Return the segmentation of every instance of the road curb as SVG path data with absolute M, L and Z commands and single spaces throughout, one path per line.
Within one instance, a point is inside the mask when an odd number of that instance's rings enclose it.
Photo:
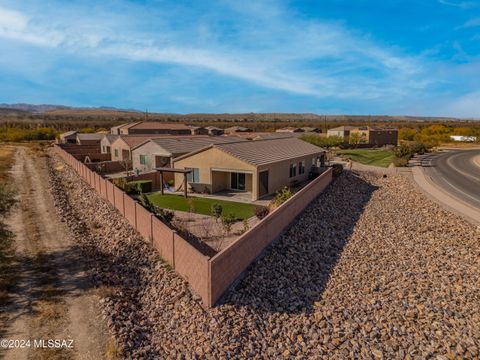
M 442 190 L 432 182 L 419 166 L 414 166 L 412 169 L 413 178 L 418 187 L 430 198 L 448 210 L 464 218 L 475 225 L 480 226 L 480 211 L 452 195 Z

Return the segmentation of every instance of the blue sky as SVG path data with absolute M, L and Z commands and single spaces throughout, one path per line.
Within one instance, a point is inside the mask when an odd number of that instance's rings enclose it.
M 334 114 L 392 114 L 480 117 L 480 0 L 382 0 L 305 0 L 283 1 L 266 0 L 244 1 L 229 0 L 207 1 L 118 0 L 20 1 L 0 0 L 0 103 L 48 103 L 78 106 L 112 106 L 162 112 L 188 113 L 203 112 L 308 112 Z

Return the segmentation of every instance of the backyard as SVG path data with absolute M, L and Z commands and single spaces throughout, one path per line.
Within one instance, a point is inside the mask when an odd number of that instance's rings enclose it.
M 357 162 L 367 165 L 382 167 L 388 167 L 392 163 L 394 156 L 393 151 L 387 150 L 358 149 L 350 149 L 346 150 L 340 150 L 336 151 L 337 155 L 351 160 Z
M 211 216 L 212 214 L 212 205 L 217 204 L 221 205 L 223 210 L 221 214 L 225 215 L 232 214 L 239 220 L 247 219 L 254 216 L 255 205 L 250 204 L 235 202 L 199 197 L 191 197 L 185 198 L 179 195 L 166 194 L 162 195 L 159 192 L 148 194 L 148 199 L 155 205 L 162 208 L 180 211 L 197 213 L 199 214 Z

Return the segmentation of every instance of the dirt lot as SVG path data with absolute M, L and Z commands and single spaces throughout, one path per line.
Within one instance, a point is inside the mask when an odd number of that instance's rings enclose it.
M 15 256 L 9 272 L 12 276 L 13 288 L 0 304 L 0 337 L 13 340 L 56 339 L 73 340 L 73 349 L 0 349 L 0 357 L 7 359 L 98 359 L 103 357 L 109 340 L 108 332 L 99 316 L 98 305 L 99 299 L 86 275 L 81 254 L 69 234 L 67 227 L 59 220 L 49 189 L 49 181 L 45 154 L 39 147 L 25 146 L 16 146 L 13 158 L 13 166 L 11 170 L 11 179 L 17 191 L 17 204 L 5 223 L 14 236 Z

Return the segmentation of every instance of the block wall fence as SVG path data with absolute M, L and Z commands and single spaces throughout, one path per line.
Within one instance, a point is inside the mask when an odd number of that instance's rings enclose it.
M 65 163 L 73 168 L 83 179 L 124 216 L 127 220 L 160 255 L 163 259 L 171 265 L 179 275 L 188 281 L 193 290 L 201 297 L 203 304 L 207 307 L 212 307 L 223 295 L 242 275 L 248 266 L 263 253 L 266 248 L 271 244 L 288 228 L 291 223 L 307 206 L 314 199 L 332 182 L 332 170 L 328 169 L 298 192 L 278 208 L 273 211 L 260 222 L 245 233 L 229 246 L 221 251 L 211 258 L 202 254 L 175 231 L 170 228 L 124 192 L 109 181 L 104 179 L 69 153 L 72 146 L 55 145 L 54 151 L 63 159 Z

